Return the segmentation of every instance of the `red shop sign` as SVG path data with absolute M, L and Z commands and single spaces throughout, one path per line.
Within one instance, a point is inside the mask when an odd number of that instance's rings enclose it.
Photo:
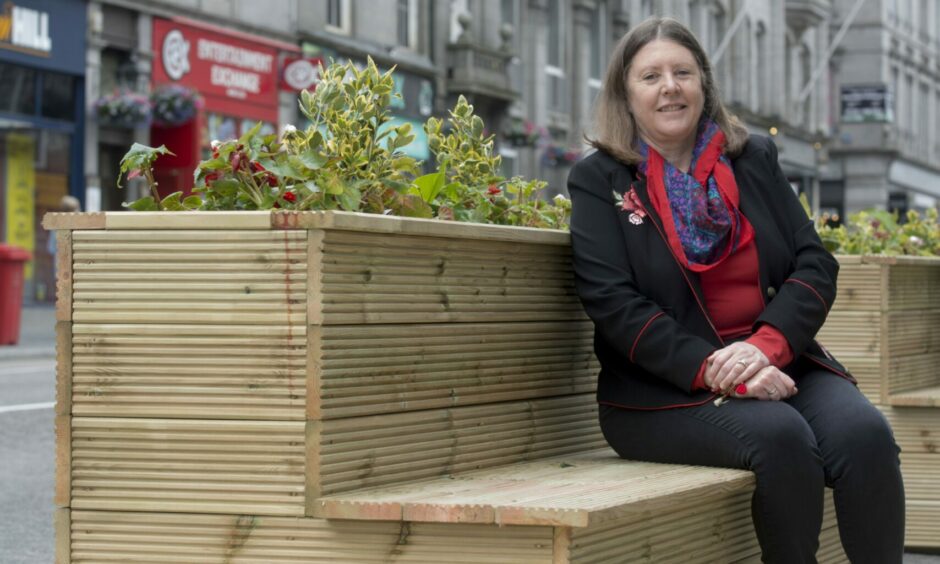
M 195 88 L 205 98 L 207 111 L 274 122 L 278 120 L 277 75 L 278 61 L 278 48 L 264 44 L 264 39 L 254 42 L 242 34 L 238 36 L 226 34 L 223 30 L 205 29 L 177 21 L 154 18 L 153 31 L 154 62 L 152 76 L 154 84 L 177 83 Z

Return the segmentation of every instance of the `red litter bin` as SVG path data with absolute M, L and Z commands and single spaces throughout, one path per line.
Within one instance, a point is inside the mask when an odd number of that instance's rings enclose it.
M 26 250 L 6 244 L 0 244 L 0 345 L 13 345 L 18 342 L 20 329 L 21 306 L 23 297 L 23 271 L 24 263 L 30 260 L 31 254 Z

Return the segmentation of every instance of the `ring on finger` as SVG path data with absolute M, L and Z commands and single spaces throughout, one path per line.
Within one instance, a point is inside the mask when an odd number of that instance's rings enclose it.
M 737 360 L 735 364 L 737 365 L 741 365 L 746 369 L 749 365 L 749 363 L 743 360 Z
M 768 387 L 770 388 L 765 388 L 766 393 L 767 393 L 772 396 L 776 395 L 779 391 L 774 387 Z

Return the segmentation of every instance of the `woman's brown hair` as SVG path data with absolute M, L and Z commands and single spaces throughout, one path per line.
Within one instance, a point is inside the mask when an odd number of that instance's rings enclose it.
M 622 37 L 613 51 L 594 113 L 595 137 L 586 137 L 589 144 L 612 155 L 619 160 L 629 164 L 640 162 L 642 158 L 635 148 L 637 129 L 629 107 L 626 79 L 635 54 L 647 44 L 657 39 L 672 41 L 688 49 L 694 56 L 701 74 L 704 99 L 703 113 L 715 122 L 725 135 L 725 153 L 733 157 L 740 153 L 748 137 L 748 132 L 735 116 L 728 111 L 721 102 L 710 64 L 706 54 L 691 30 L 675 19 L 662 17 L 652 17 L 639 24 Z

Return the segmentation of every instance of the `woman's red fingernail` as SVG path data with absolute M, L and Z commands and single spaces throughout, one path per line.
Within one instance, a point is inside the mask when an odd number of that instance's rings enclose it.
M 747 393 L 747 386 L 743 383 L 741 383 L 736 386 L 735 391 L 738 395 L 743 395 Z

